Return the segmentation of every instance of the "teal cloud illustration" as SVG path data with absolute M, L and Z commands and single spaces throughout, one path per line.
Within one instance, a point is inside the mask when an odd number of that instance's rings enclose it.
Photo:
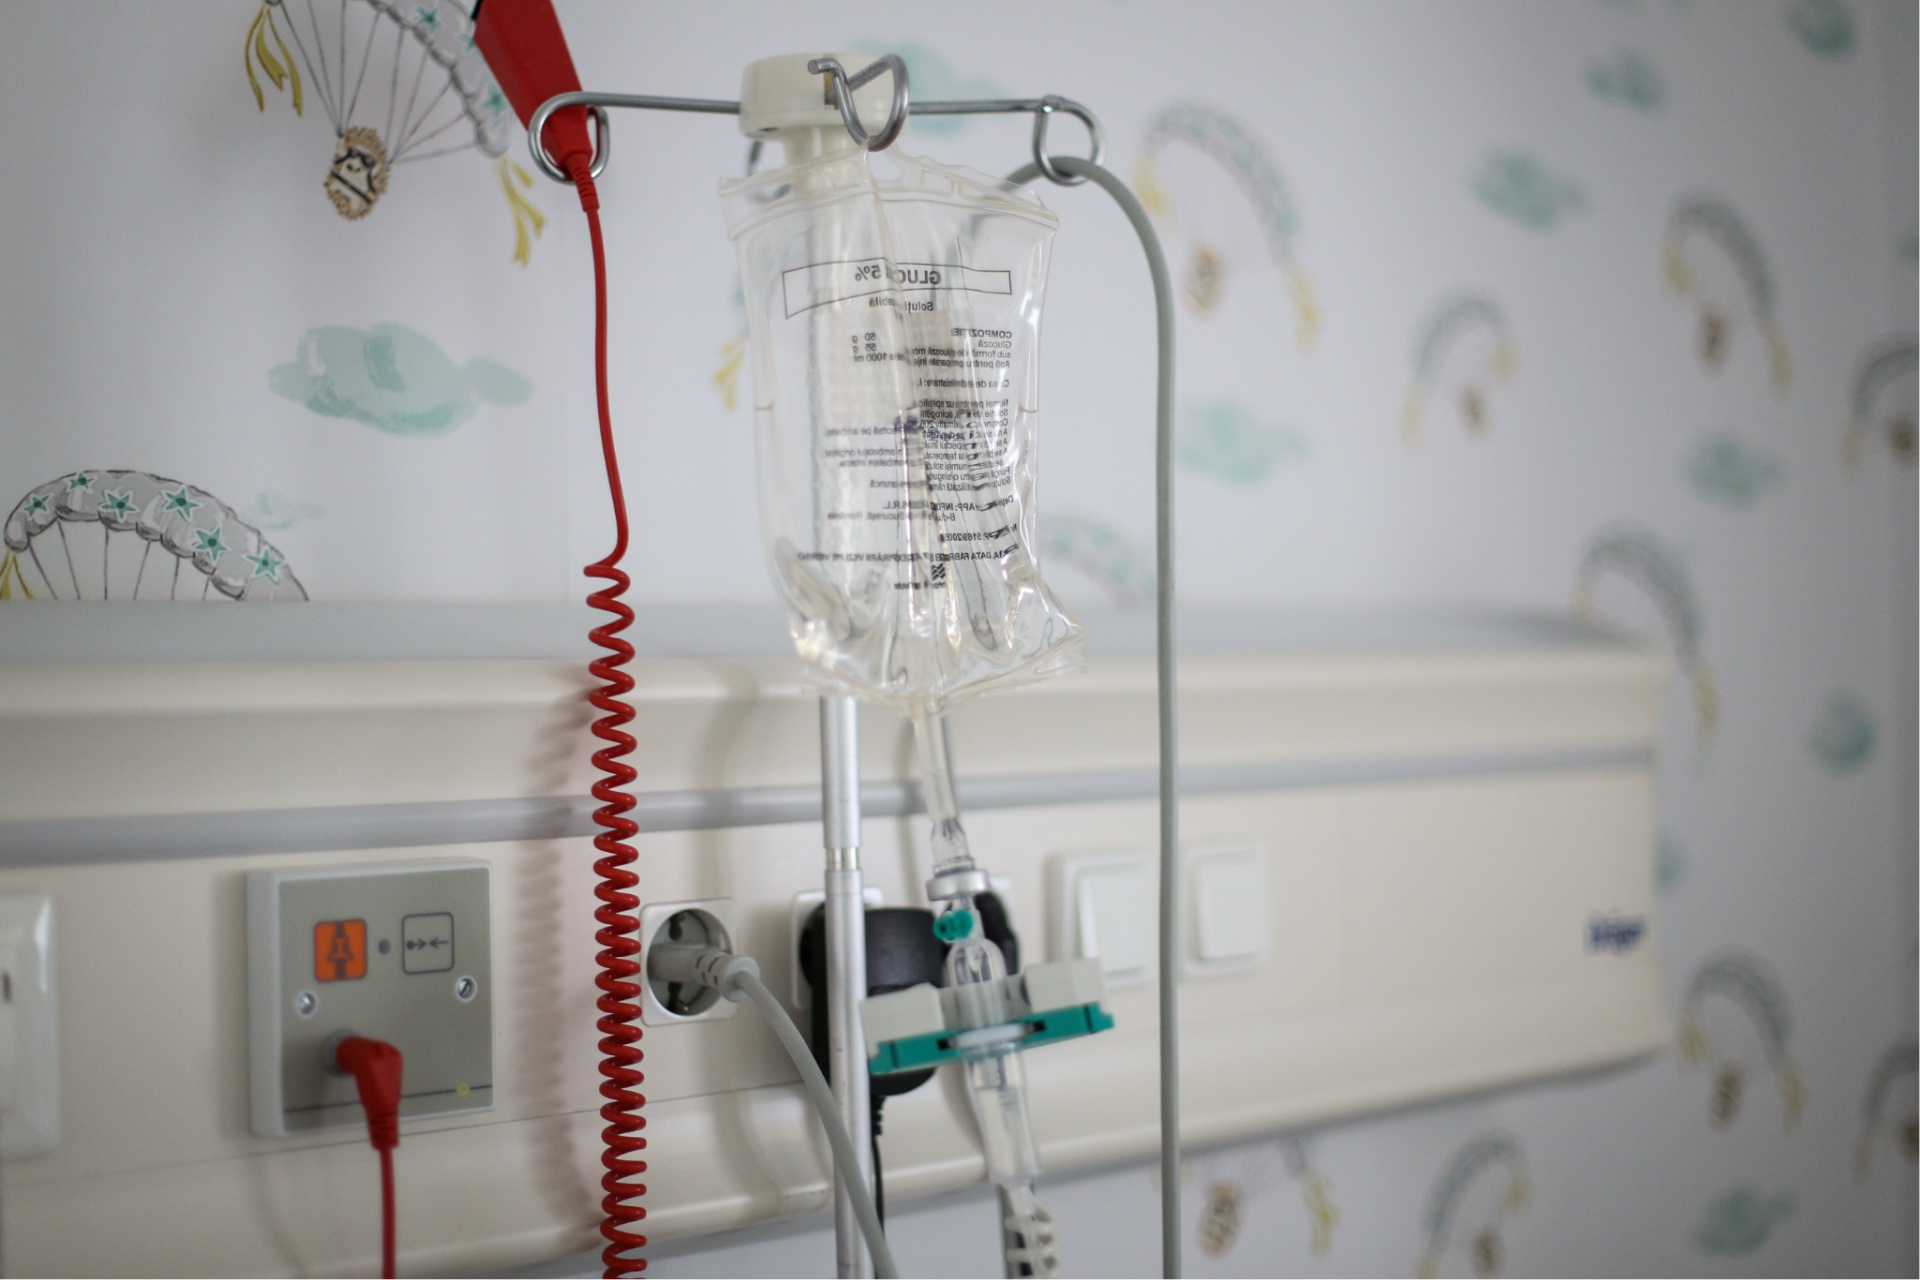
M 1179 464 L 1235 485 L 1256 485 L 1282 463 L 1304 461 L 1312 452 L 1306 437 L 1289 426 L 1264 424 L 1247 408 L 1231 400 L 1187 405 L 1180 414 L 1176 432 L 1176 453 Z
M 311 503 L 296 500 L 281 492 L 269 490 L 260 493 L 253 504 L 241 510 L 240 514 L 247 521 L 262 529 L 283 530 L 303 521 L 319 518 L 323 513 L 321 508 Z
M 1798 0 L 1787 9 L 1788 24 L 1811 51 L 1824 57 L 1836 60 L 1844 59 L 1853 52 L 1856 42 L 1855 24 L 1851 12 L 1840 0 Z
M 1066 563 L 1095 582 L 1106 592 L 1110 602 L 1121 609 L 1151 606 L 1158 591 L 1153 556 L 1106 523 L 1086 516 L 1055 512 L 1040 523 L 1038 541 L 1047 563 Z
M 1770 456 L 1747 446 L 1731 435 L 1722 433 L 1706 438 L 1689 458 L 1684 468 L 1684 477 L 1691 488 L 1704 499 L 1734 510 L 1747 510 L 1755 506 L 1765 492 L 1780 483 L 1782 474 L 1779 464 Z
M 1694 1233 L 1694 1243 L 1700 1251 L 1710 1255 L 1736 1257 L 1753 1253 L 1765 1243 L 1778 1223 L 1791 1214 L 1795 1203 L 1788 1195 L 1767 1196 L 1745 1185 L 1730 1190 L 1707 1206 Z
M 1687 869 L 1686 849 L 1678 839 L 1662 832 L 1656 846 L 1653 874 L 1653 883 L 1657 892 L 1664 895 L 1674 891 L 1685 881 Z
M 1651 115 L 1661 112 L 1666 100 L 1665 84 L 1656 67 L 1643 53 L 1623 48 L 1608 57 L 1594 59 L 1587 65 L 1586 78 L 1588 86 L 1598 98 Z
M 530 381 L 496 361 L 477 357 L 458 367 L 430 338 L 399 324 L 377 324 L 366 330 L 330 325 L 309 330 L 300 342 L 295 361 L 274 367 L 267 376 L 271 390 L 324 416 L 352 419 L 397 436 L 434 437 L 446 434 L 473 416 L 481 402 L 505 407 L 524 403 L 532 392 Z
M 981 77 L 963 77 L 943 58 L 931 48 L 915 42 L 887 43 L 862 40 L 854 42 L 851 52 L 868 54 L 898 53 L 907 65 L 912 98 L 915 102 L 969 99 L 995 99 L 1009 96 L 995 81 Z M 940 116 L 915 115 L 910 124 L 911 133 L 921 136 L 946 136 L 961 131 L 974 118 L 966 115 Z
M 1534 156 L 1521 150 L 1488 153 L 1470 179 L 1470 188 L 1489 210 L 1528 229 L 1544 232 L 1554 230 L 1569 213 L 1585 210 L 1587 198 L 1580 184 L 1551 172 Z
M 1877 728 L 1873 715 L 1861 699 L 1842 691 L 1831 696 L 1809 733 L 1807 745 L 1826 771 L 1837 776 L 1853 773 L 1863 768 L 1870 762 L 1877 744 Z

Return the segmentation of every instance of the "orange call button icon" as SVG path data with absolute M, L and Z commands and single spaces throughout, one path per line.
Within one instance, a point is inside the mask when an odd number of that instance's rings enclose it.
M 321 982 L 362 979 L 367 970 L 367 928 L 364 919 L 317 922 L 314 931 L 314 966 L 316 979 Z

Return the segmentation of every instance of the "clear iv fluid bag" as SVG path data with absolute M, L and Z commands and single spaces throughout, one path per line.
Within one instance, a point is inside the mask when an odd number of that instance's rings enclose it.
M 878 700 L 902 712 L 943 708 L 972 693 L 1058 674 L 1082 662 L 1083 636 L 1040 577 L 1033 553 L 1038 335 L 1045 274 L 1056 218 L 1030 196 L 1009 192 L 992 178 L 890 153 L 898 177 L 878 177 L 866 152 L 852 149 L 724 185 L 721 197 L 742 270 L 753 371 L 761 528 L 768 561 L 800 655 L 821 685 Z

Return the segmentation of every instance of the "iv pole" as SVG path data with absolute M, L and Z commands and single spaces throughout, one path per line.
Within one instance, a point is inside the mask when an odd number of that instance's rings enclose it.
M 1105 141 L 1098 121 L 1087 107 L 1062 97 L 909 102 L 905 64 L 895 55 L 884 55 L 850 78 L 834 59 L 818 59 L 812 68 L 833 79 L 843 120 L 855 142 L 874 150 L 892 143 L 909 115 L 1031 113 L 1033 162 L 1009 178 L 1015 187 L 1042 175 L 1059 186 L 1075 186 L 1092 180 L 1115 198 L 1140 237 L 1154 282 L 1159 348 L 1156 416 L 1157 652 L 1160 777 L 1159 969 L 1162 1274 L 1181 1276 L 1176 925 L 1178 918 L 1178 792 L 1173 612 L 1171 404 L 1173 342 L 1170 280 L 1163 255 L 1146 213 L 1121 181 L 1101 167 Z M 866 995 L 863 888 L 858 856 L 860 813 L 856 700 L 835 694 L 820 701 L 830 1054 L 832 1090 L 860 1160 L 862 1178 L 872 1186 L 869 1077 L 857 1003 Z M 572 183 L 539 145 L 548 118 L 563 107 L 585 106 L 596 120 L 596 150 L 589 172 L 596 179 L 610 159 L 611 131 L 607 107 L 739 115 L 739 101 L 575 91 L 549 97 L 527 121 L 528 148 L 537 167 L 556 182 Z M 838 1177 L 834 1181 L 838 1272 L 841 1277 L 863 1277 L 871 1270 L 848 1196 Z M 854 111 L 853 91 L 885 70 L 894 76 L 893 104 L 884 127 L 869 134 Z M 1046 144 L 1047 127 L 1054 113 L 1072 114 L 1087 127 L 1092 152 L 1087 160 L 1049 155 Z
M 869 1073 L 858 1004 L 867 995 L 865 926 L 862 873 L 859 862 L 860 827 L 859 762 L 857 700 L 850 695 L 827 695 L 819 700 L 825 873 L 826 991 L 815 995 L 828 1001 L 829 1075 L 835 1099 L 858 1157 L 861 1178 L 870 1188 L 873 1180 Z M 869 1274 L 867 1254 L 852 1204 L 840 1179 L 834 1180 L 837 1273 L 843 1280 Z

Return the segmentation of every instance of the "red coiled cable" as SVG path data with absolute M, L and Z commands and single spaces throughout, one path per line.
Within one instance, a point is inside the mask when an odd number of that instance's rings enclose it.
M 601 774 L 590 790 L 601 805 L 593 816 L 603 830 L 593 841 L 604 856 L 595 862 L 598 933 L 598 998 L 603 1107 L 603 1236 L 608 1242 L 601 1255 L 607 1278 L 645 1271 L 645 1260 L 623 1256 L 646 1245 L 646 1236 L 630 1228 L 646 1216 L 638 1201 L 647 1188 L 638 1179 L 648 1166 L 637 1154 L 645 1150 L 641 1062 L 638 964 L 637 875 L 627 868 L 638 856 L 628 841 L 639 828 L 626 814 L 637 802 L 624 789 L 638 774 L 623 758 L 634 750 L 637 740 L 622 728 L 636 716 L 625 696 L 635 687 L 632 675 L 621 668 L 634 657 L 634 646 L 620 635 L 635 619 L 633 608 L 621 600 L 631 580 L 619 566 L 630 536 L 612 428 L 607 369 L 608 312 L 605 256 L 597 193 L 585 155 L 573 154 L 567 165 L 588 221 L 593 255 L 596 311 L 595 368 L 601 442 L 616 525 L 616 543 L 609 556 L 584 568 L 586 575 L 612 584 L 589 595 L 588 604 L 615 616 L 589 633 L 592 640 L 610 653 L 591 662 L 588 669 L 602 683 L 589 694 L 589 702 L 604 715 L 592 724 L 592 733 L 608 744 L 592 756 Z

